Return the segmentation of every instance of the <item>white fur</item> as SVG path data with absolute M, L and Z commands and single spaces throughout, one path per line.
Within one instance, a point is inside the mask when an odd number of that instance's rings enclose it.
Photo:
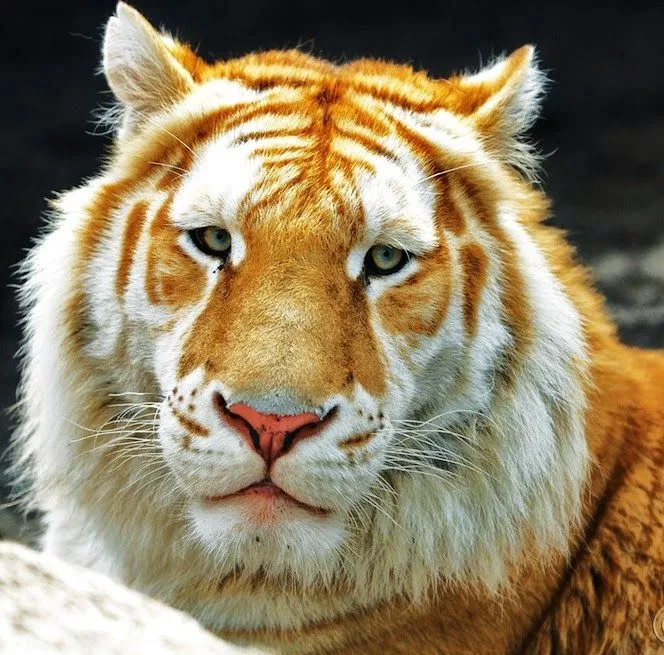
M 491 114 L 497 114 L 500 118 L 498 125 L 499 134 L 498 139 L 502 147 L 499 154 L 503 160 L 518 169 L 529 179 L 536 179 L 539 165 L 539 157 L 534 147 L 523 138 L 523 134 L 533 125 L 538 116 L 547 80 L 546 74 L 538 67 L 535 49 L 531 46 L 527 46 L 527 63 L 503 85 L 499 92 L 493 94 L 485 104 L 479 109 L 475 118 L 482 118 Z M 474 83 L 499 79 L 505 72 L 508 59 L 501 57 L 478 73 L 467 78 L 469 83 Z
M 169 53 L 161 37 L 137 11 L 120 1 L 117 7 L 117 14 L 109 19 L 106 30 L 103 48 L 103 70 L 116 97 L 127 107 L 139 113 L 148 113 L 165 108 L 178 98 L 177 92 L 179 88 L 189 88 L 192 84 L 191 76 Z

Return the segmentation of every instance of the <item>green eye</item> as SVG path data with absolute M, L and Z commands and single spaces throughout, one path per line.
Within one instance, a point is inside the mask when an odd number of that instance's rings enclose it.
M 365 258 L 364 267 L 365 274 L 369 277 L 374 277 L 390 275 L 400 270 L 408 262 L 408 254 L 404 250 L 383 244 L 378 244 L 370 248 Z
M 189 232 L 191 238 L 194 243 L 202 252 L 215 257 L 227 258 L 230 253 L 231 245 L 231 234 L 225 229 L 213 226 L 195 229 Z

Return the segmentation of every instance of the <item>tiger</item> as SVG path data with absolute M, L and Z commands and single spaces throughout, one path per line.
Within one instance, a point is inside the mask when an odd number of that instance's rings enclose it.
M 44 513 L 44 551 L 101 573 L 190 615 L 225 640 L 284 653 L 579 654 L 662 652 L 655 617 L 664 603 L 664 354 L 623 345 L 587 272 L 560 230 L 548 222 L 552 207 L 538 179 L 541 157 L 527 135 L 539 111 L 548 80 L 529 44 L 474 71 L 437 79 L 411 66 L 371 58 L 334 63 L 297 50 L 263 51 L 209 64 L 186 44 L 155 28 L 135 9 L 121 2 L 105 28 L 101 66 L 117 104 L 107 112 L 113 141 L 100 173 L 53 200 L 47 228 L 24 262 L 21 293 L 25 330 L 16 462 L 31 506 Z

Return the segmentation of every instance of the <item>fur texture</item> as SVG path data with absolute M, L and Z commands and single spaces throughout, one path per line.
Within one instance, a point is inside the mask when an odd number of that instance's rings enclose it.
M 661 391 L 664 357 L 621 347 L 599 299 L 559 233 L 544 224 L 549 202 L 531 182 L 538 163 L 523 134 L 536 117 L 544 81 L 529 45 L 477 73 L 437 81 L 407 67 L 367 59 L 338 66 L 294 51 L 262 53 L 209 65 L 182 44 L 157 32 L 136 11 L 121 3 L 106 30 L 103 68 L 122 109 L 115 145 L 103 173 L 55 201 L 53 223 L 25 264 L 22 296 L 27 314 L 23 385 L 24 423 L 17 438 L 21 465 L 34 480 L 34 502 L 47 513 L 46 549 L 108 574 L 192 614 L 209 628 L 241 640 L 284 645 L 285 650 L 371 652 L 388 639 L 393 652 L 508 652 L 512 650 L 582 652 L 645 652 L 656 645 L 642 616 L 662 605 Z M 334 417 L 317 436 L 299 442 L 269 467 L 219 411 L 219 398 L 277 415 L 305 412 Z M 313 513 L 292 504 L 249 508 L 236 492 L 267 477 L 293 497 L 318 509 Z M 394 275 L 368 277 L 366 255 L 375 243 L 404 249 L 409 261 Z M 226 263 L 200 252 L 189 234 L 208 225 L 229 231 L 232 246 Z M 230 495 L 221 505 L 204 500 Z

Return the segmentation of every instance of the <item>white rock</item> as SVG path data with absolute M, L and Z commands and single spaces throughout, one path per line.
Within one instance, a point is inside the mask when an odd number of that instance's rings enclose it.
M 0 542 L 0 652 L 4 655 L 91 655 L 171 654 L 204 655 L 228 655 L 257 653 L 257 651 L 242 648 L 223 642 L 206 631 L 190 617 L 124 587 L 101 575 L 68 564 L 53 557 L 11 542 Z

